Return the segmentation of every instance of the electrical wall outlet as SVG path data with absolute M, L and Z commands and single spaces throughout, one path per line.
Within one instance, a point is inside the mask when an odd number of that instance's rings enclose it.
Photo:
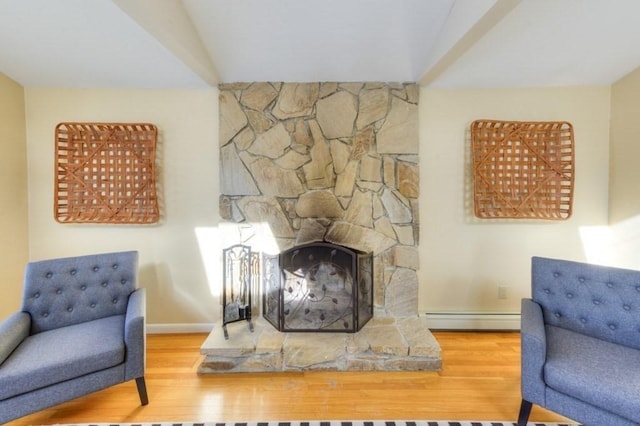
M 507 286 L 500 285 L 499 287 L 498 285 L 498 299 L 507 299 Z

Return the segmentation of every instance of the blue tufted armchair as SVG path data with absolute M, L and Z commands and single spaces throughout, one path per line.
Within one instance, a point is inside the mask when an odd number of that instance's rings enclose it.
M 26 267 L 22 308 L 0 324 L 0 424 L 40 410 L 119 383 L 135 379 L 142 406 L 148 403 L 144 377 L 145 365 L 145 290 L 137 287 L 137 252 L 129 251 L 47 260 L 29 263 Z
M 640 425 L 640 271 L 601 266 L 570 261 L 533 257 L 532 262 L 532 298 L 522 300 L 521 334 L 522 342 L 522 402 L 517 426 L 525 426 L 534 403 L 580 422 L 584 425 L 611 426 Z

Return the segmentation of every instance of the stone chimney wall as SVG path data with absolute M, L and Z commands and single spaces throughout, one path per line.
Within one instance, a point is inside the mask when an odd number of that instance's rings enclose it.
M 248 226 L 252 223 L 267 222 L 281 250 L 313 241 L 324 241 L 374 253 L 374 303 L 377 315 L 400 317 L 417 315 L 418 291 L 418 197 L 419 193 L 418 130 L 418 86 L 413 83 L 261 83 L 220 84 L 220 168 L 221 178 L 220 213 L 224 220 Z

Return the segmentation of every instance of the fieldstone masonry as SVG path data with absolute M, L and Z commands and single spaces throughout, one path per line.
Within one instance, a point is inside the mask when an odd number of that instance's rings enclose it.
M 417 208 L 419 195 L 418 130 L 418 86 L 413 83 L 260 83 L 220 84 L 220 214 L 224 220 L 244 225 L 267 221 L 281 251 L 297 245 L 317 241 L 324 241 L 374 253 L 374 292 L 375 318 L 353 337 L 336 334 L 298 333 L 294 336 L 278 336 L 257 326 L 260 335 L 244 336 L 242 341 L 217 342 L 216 331 L 210 337 L 201 371 L 259 371 L 258 364 L 267 369 L 309 368 L 374 369 L 426 369 L 439 368 L 439 347 L 417 315 L 419 221 Z M 266 355 L 255 359 L 256 351 L 263 354 L 283 353 L 280 365 L 267 368 Z M 349 355 L 338 360 L 315 353 L 321 351 Z M 241 361 L 228 361 L 228 352 L 242 352 Z M 298 359 L 306 353 L 326 360 L 316 362 Z M 305 342 L 314 342 L 316 349 L 301 349 Z

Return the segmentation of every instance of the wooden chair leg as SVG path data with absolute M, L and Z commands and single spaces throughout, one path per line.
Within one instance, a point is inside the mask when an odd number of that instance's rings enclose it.
M 148 398 L 145 380 L 143 375 L 143 377 L 139 377 L 135 379 L 136 381 L 137 388 L 142 406 L 147 405 L 149 401 L 148 402 Z
M 532 403 L 528 401 L 523 399 L 521 403 L 521 405 L 517 423 L 517 426 L 526 426 L 532 407 Z

